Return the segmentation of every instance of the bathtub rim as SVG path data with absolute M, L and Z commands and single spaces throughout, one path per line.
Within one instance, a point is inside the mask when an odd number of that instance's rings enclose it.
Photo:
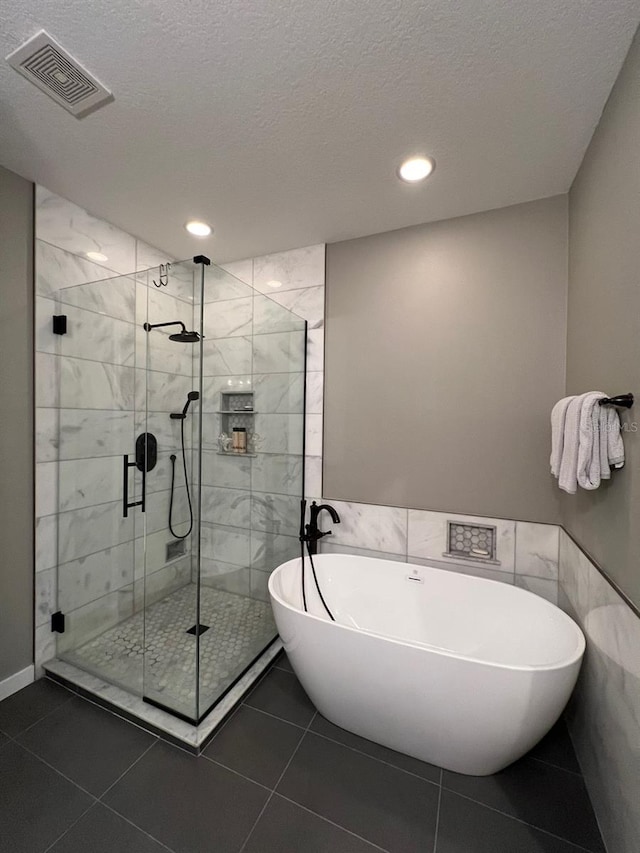
M 325 617 L 321 617 L 294 606 L 282 598 L 274 589 L 277 578 L 285 568 L 295 563 L 300 564 L 302 558 L 296 557 L 278 565 L 269 576 L 268 589 L 270 597 L 283 607 L 293 613 L 334 628 L 338 628 L 357 634 L 362 634 L 384 640 L 399 646 L 411 648 L 478 665 L 518 672 L 551 672 L 567 669 L 583 659 L 586 648 L 586 639 L 578 624 L 561 608 L 530 591 L 514 585 L 512 588 L 518 595 L 533 596 L 537 602 L 560 613 L 577 638 L 577 652 L 565 659 L 555 664 L 510 664 L 486 660 L 417 641 L 413 641 L 376 632 L 368 629 L 358 628 L 331 621 Z M 332 553 L 316 555 L 316 559 L 324 557 L 351 557 L 358 556 L 358 559 L 377 560 L 403 566 L 412 564 L 381 558 L 375 558 L 349 554 Z M 501 581 L 473 576 L 467 576 L 472 580 L 487 584 L 498 584 L 503 585 Z M 445 573 L 449 570 L 421 563 L 421 567 Z

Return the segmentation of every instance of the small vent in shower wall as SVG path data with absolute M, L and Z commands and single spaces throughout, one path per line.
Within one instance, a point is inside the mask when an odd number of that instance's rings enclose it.
M 442 555 L 451 558 L 457 558 L 499 564 L 496 558 L 496 526 L 480 525 L 448 521 L 447 551 Z
M 113 99 L 112 93 L 107 89 L 76 60 L 68 54 L 46 31 L 42 30 L 6 57 L 8 63 L 19 73 L 35 85 L 77 118 L 81 118 Z

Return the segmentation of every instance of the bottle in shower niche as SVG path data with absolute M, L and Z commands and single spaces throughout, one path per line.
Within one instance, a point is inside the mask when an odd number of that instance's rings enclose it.
M 232 447 L 234 453 L 247 453 L 247 432 L 245 427 L 233 427 L 233 440 Z

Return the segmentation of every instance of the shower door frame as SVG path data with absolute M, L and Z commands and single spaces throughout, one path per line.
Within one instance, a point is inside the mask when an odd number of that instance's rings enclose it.
M 199 714 L 200 696 L 200 633 L 199 628 L 201 624 L 201 579 L 200 574 L 201 525 L 202 494 L 201 490 L 202 468 L 203 362 L 204 330 L 204 295 L 205 267 L 210 265 L 210 259 L 203 255 L 193 256 L 192 263 L 200 268 L 194 272 L 194 290 L 198 289 L 200 307 L 198 321 L 198 392 L 196 428 L 191 427 L 191 449 L 192 463 L 189 467 L 192 475 L 193 515 L 193 526 L 190 534 L 191 550 L 192 584 L 194 563 L 196 568 L 195 645 L 194 680 L 194 715 L 190 716 L 147 695 L 147 609 L 157 602 L 147 605 L 147 562 L 146 531 L 145 529 L 144 570 L 144 583 L 145 595 L 143 607 L 144 638 L 143 657 L 142 701 L 196 727 L 211 709 L 204 714 Z M 148 376 L 150 369 L 149 340 L 149 332 L 147 332 L 146 344 L 144 408 L 145 422 L 145 434 L 147 432 L 149 409 L 149 389 Z M 194 431 L 197 437 L 197 469 L 193 465 L 194 440 Z M 186 264 L 192 261 L 171 262 L 170 267 Z M 148 311 L 144 323 L 149 321 Z

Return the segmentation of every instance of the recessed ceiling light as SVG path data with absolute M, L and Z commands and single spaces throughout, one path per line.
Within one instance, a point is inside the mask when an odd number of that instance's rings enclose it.
M 279 288 L 282 286 L 282 282 L 277 280 L 271 280 L 267 282 L 268 286 L 275 289 L 275 288 Z
M 435 169 L 435 161 L 430 157 L 414 157 L 403 162 L 398 171 L 399 178 L 408 183 L 416 183 L 421 181 L 428 177 Z
M 104 262 L 108 260 L 108 257 L 104 254 L 99 252 L 93 251 L 89 251 L 85 253 L 87 258 L 93 261 Z
M 185 225 L 186 230 L 192 235 L 200 237 L 206 237 L 210 235 L 212 231 L 211 226 L 204 222 L 196 220 L 190 220 Z

